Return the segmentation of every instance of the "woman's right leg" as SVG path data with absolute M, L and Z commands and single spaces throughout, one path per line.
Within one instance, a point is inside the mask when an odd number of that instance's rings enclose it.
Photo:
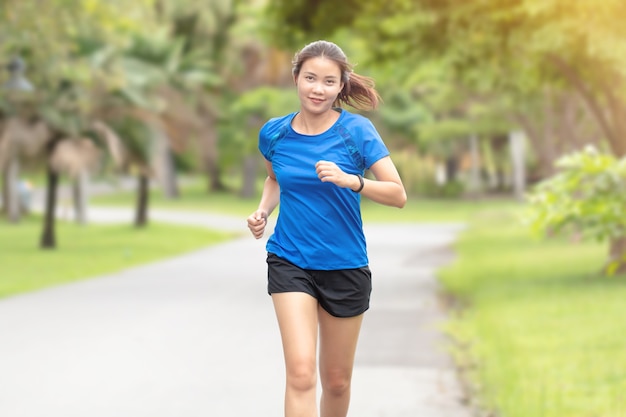
M 317 417 L 316 390 L 317 383 L 316 358 L 318 323 L 318 303 L 315 298 L 305 293 L 297 292 L 289 292 L 285 293 L 273 293 L 272 297 L 280 329 L 285 361 L 286 372 L 285 417 Z

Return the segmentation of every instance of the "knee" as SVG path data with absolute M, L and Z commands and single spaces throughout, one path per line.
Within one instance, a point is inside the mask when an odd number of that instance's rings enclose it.
M 322 378 L 322 387 L 325 393 L 328 395 L 339 397 L 344 395 L 350 391 L 351 381 L 351 372 L 344 370 L 335 370 L 333 371 L 325 372 Z
M 298 362 L 300 363 L 291 364 L 287 370 L 287 384 L 289 388 L 298 391 L 307 391 L 315 389 L 317 383 L 315 363 L 311 363 L 308 361 Z

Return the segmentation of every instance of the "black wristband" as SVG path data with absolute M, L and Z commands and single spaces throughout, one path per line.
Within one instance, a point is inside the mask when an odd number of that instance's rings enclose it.
M 353 192 L 358 193 L 360 193 L 362 190 L 364 186 L 364 180 L 362 176 L 363 175 L 357 174 L 355 175 L 358 177 L 360 184 L 359 188 L 357 190 L 353 190 Z

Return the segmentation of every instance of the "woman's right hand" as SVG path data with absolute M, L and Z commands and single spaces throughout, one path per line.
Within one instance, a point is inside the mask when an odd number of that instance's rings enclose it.
M 267 222 L 267 216 L 268 216 L 266 212 L 262 210 L 258 210 L 253 213 L 247 218 L 248 227 L 253 235 L 256 239 L 260 239 L 264 234 L 265 229 Z

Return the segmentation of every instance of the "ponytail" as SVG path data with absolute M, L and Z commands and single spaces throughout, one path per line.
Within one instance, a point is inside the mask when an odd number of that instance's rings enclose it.
M 336 104 L 343 103 L 354 108 L 361 110 L 375 110 L 382 100 L 375 88 L 375 83 L 373 79 L 369 77 L 363 76 L 353 72 L 349 72 L 343 88 L 337 97 Z

